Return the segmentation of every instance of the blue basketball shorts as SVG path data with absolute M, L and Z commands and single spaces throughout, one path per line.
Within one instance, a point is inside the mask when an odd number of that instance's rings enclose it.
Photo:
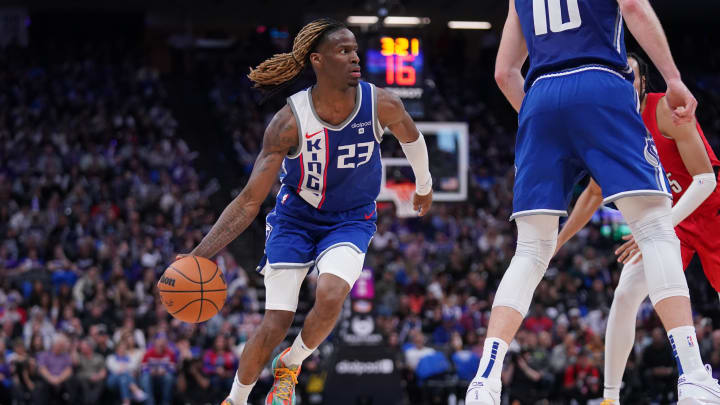
M 540 76 L 528 91 L 519 114 L 519 128 L 516 142 L 514 195 L 512 219 L 522 216 L 535 214 L 566 215 L 575 184 L 588 174 L 593 177 L 602 189 L 605 204 L 622 197 L 637 195 L 663 195 L 671 197 L 665 173 L 660 163 L 656 147 L 638 112 L 638 99 L 633 85 L 617 73 L 605 67 L 591 65 Z
M 277 198 L 276 207 L 266 216 L 266 237 L 265 254 L 256 271 L 261 271 L 267 263 L 272 268 L 292 269 L 290 268 L 307 269 L 321 259 L 330 249 L 341 246 L 347 246 L 360 254 L 365 254 L 376 229 L 376 221 L 377 217 L 375 203 L 345 211 L 337 212 L 321 211 L 308 204 L 294 192 L 283 186 Z

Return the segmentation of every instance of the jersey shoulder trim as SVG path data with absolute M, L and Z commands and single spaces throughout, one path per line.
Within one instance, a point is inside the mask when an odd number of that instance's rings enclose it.
M 301 123 L 300 116 L 293 100 L 292 96 L 287 98 L 287 103 L 289 106 L 296 121 L 297 128 L 298 144 L 297 148 L 295 150 L 291 150 L 286 157 L 290 159 L 296 159 L 302 152 L 302 147 L 303 143 L 302 136 L 302 127 Z
M 379 120 L 378 107 L 378 89 L 375 85 L 370 83 L 370 87 L 372 95 L 372 115 L 373 127 L 375 138 L 379 144 L 381 142 L 384 134 L 384 130 L 381 125 Z

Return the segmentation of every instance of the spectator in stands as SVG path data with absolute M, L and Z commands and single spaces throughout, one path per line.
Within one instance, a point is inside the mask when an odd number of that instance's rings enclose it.
M 592 364 L 590 358 L 590 353 L 583 350 L 578 353 L 576 361 L 565 369 L 564 376 L 563 385 L 568 397 L 577 399 L 581 405 L 585 404 L 588 400 L 602 397 L 602 387 L 600 383 L 600 374 L 599 369 Z
M 422 358 L 436 351 L 432 348 L 425 345 L 426 339 L 424 334 L 419 330 L 414 330 L 411 332 L 412 346 L 405 350 L 406 364 L 413 372 Z
M 505 373 L 505 378 L 509 378 L 512 382 L 508 385 L 510 394 L 509 397 L 511 405 L 534 404 L 539 400 L 543 398 L 540 393 L 542 376 L 540 372 L 532 368 L 529 363 L 531 356 L 530 352 L 524 350 L 519 353 L 513 353 Z
M 79 351 L 76 362 L 77 366 L 77 378 L 80 390 L 81 403 L 85 405 L 95 405 L 104 391 L 107 372 L 105 366 L 105 360 L 103 356 L 93 351 L 91 340 L 89 338 L 80 340 L 78 347 Z
M 58 398 L 68 404 L 72 404 L 76 403 L 77 388 L 75 379 L 73 375 L 73 364 L 71 356 L 69 352 L 70 347 L 70 343 L 67 337 L 62 334 L 56 334 L 53 338 L 51 350 L 41 352 L 37 357 L 38 374 L 41 378 L 35 388 L 34 394 L 34 402 L 40 404 L 45 404 L 49 402 L 50 398 Z
M 11 403 L 12 385 L 12 376 L 10 367 L 9 362 L 7 358 L 5 345 L 5 341 L 0 339 L 0 403 Z
M 30 403 L 38 378 L 36 371 L 36 366 L 34 361 L 28 354 L 24 344 L 22 338 L 16 338 L 13 345 L 13 352 L 9 359 L 12 375 L 12 382 L 13 398 L 20 403 Z
M 169 349 L 166 335 L 161 333 L 156 336 L 153 341 L 153 346 L 147 349 L 142 361 L 142 371 L 140 379 L 141 387 L 148 397 L 146 401 L 146 405 L 155 405 L 155 397 L 158 393 L 161 398 L 160 405 L 170 405 L 173 395 L 173 387 L 175 380 L 175 376 L 176 358 L 174 353 Z
M 678 379 L 673 355 L 665 334 L 661 328 L 655 328 L 652 332 L 652 343 L 646 347 L 642 355 L 642 362 L 644 370 L 644 385 L 650 398 L 656 401 L 667 401 L 672 399 L 675 394 L 675 384 Z
M 234 380 L 237 369 L 237 359 L 228 346 L 228 340 L 226 336 L 222 334 L 218 334 L 215 339 L 213 347 L 205 351 L 203 358 L 203 369 L 204 375 L 210 378 L 210 381 L 214 389 L 218 389 L 223 393 L 229 392 Z
M 188 339 L 182 339 L 177 343 L 177 348 L 179 353 L 177 389 L 178 399 L 187 404 L 204 404 L 210 399 L 214 401 L 220 401 L 228 393 L 224 390 L 220 390 L 215 386 L 211 385 L 211 380 L 206 373 L 203 372 L 203 361 L 200 357 L 200 350 L 192 347 Z
M 137 385 L 135 376 L 137 369 L 133 359 L 129 355 L 127 349 L 127 345 L 121 341 L 116 346 L 115 352 L 109 356 L 106 361 L 106 366 L 109 372 L 107 379 L 107 384 L 110 389 L 118 392 L 123 405 L 130 405 L 131 398 L 141 403 L 147 399 L 146 394 Z

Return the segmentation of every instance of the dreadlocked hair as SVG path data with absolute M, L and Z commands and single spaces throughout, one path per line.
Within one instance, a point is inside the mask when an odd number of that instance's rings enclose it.
M 296 36 L 294 40 L 292 50 L 287 53 L 277 54 L 258 65 L 255 69 L 251 68 L 248 78 L 255 83 L 254 87 L 264 89 L 270 89 L 285 85 L 296 79 L 309 63 L 309 56 L 327 34 L 346 27 L 343 23 L 327 18 L 322 18 L 313 21 L 304 26 Z

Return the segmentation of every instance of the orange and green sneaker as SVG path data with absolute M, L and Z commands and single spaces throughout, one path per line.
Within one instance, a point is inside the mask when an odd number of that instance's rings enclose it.
M 291 349 L 287 348 L 274 359 L 272 363 L 272 367 L 274 376 L 274 383 L 272 388 L 265 401 L 265 405 L 295 405 L 295 387 L 298 381 L 297 378 L 300 372 L 300 366 L 290 367 L 286 367 L 281 358 Z

